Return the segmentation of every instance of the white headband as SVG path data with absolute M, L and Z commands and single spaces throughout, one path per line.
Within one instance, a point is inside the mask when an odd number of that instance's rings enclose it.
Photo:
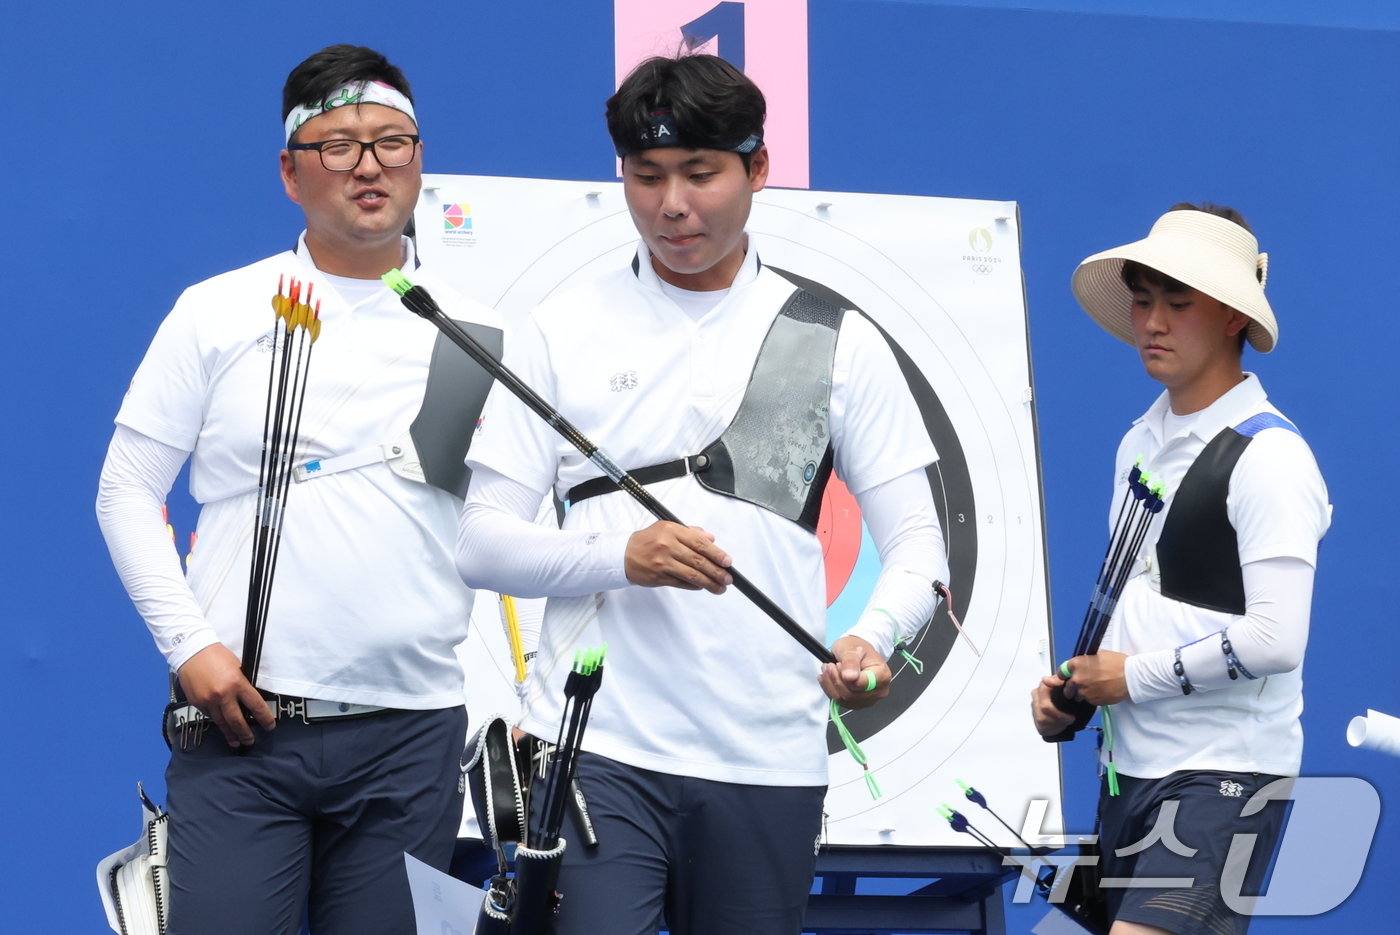
M 285 137 L 288 142 L 296 130 L 313 117 L 348 104 L 376 103 L 396 109 L 410 117 L 417 124 L 416 116 L 412 104 L 404 94 L 388 84 L 377 81 L 366 81 L 343 85 L 323 101 L 309 104 L 301 104 L 291 109 L 284 122 Z

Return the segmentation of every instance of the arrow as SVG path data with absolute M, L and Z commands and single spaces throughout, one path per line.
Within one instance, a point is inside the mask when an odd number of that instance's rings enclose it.
M 582 453 L 620 488 L 626 492 L 658 519 L 686 525 L 628 473 L 469 334 L 444 314 L 425 289 L 413 284 L 396 268 L 382 277 L 386 284 L 398 294 L 407 308 L 430 322 L 468 354 L 494 378 Z M 827 648 L 735 568 L 727 568 L 735 587 L 822 663 L 837 663 L 836 658 Z

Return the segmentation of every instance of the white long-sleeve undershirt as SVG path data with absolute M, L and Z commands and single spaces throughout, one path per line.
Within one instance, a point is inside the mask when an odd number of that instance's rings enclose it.
M 119 424 L 113 435 L 100 476 L 96 508 L 97 519 L 119 577 L 170 667 L 177 670 L 191 656 L 219 640 L 185 580 L 178 553 L 163 518 L 162 507 L 189 453 Z
M 632 531 L 602 532 L 554 529 L 534 522 L 541 498 L 547 493 L 491 470 L 477 466 L 459 527 L 457 543 L 457 568 L 468 586 L 490 588 L 523 597 L 573 596 L 626 587 L 624 555 Z M 947 582 L 948 570 L 941 531 L 924 469 L 916 469 L 855 496 L 881 558 L 882 570 L 868 606 L 847 634 L 864 639 L 886 658 L 898 640 L 914 634 L 931 615 L 937 600 L 931 588 L 933 580 Z
M 534 522 L 546 491 L 540 491 L 485 467 L 474 466 L 470 490 L 459 522 L 455 562 L 463 581 L 473 588 L 486 588 L 520 597 L 574 596 L 627 587 L 623 559 L 630 531 L 608 532 L 566 531 Z
M 925 469 L 919 468 L 856 495 L 866 525 L 880 555 L 882 571 L 862 614 L 844 636 L 856 636 L 869 642 L 882 657 L 888 658 L 901 640 L 912 637 L 932 615 L 938 600 L 933 583 L 948 584 L 950 575 L 942 533 Z
M 1252 677 L 1260 678 L 1291 671 L 1301 664 L 1308 636 L 1314 567 L 1300 558 L 1280 557 L 1243 564 L 1242 571 L 1247 613 L 1228 627 L 1226 631 L 1236 658 Z M 1130 699 L 1140 702 L 1181 695 L 1182 686 L 1174 670 L 1175 648 L 1133 654 L 1125 661 L 1125 675 Z M 1194 691 L 1209 691 L 1237 684 L 1230 676 L 1219 632 L 1181 647 L 1182 667 Z

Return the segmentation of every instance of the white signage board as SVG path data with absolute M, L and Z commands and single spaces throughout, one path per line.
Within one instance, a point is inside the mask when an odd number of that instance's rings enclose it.
M 1051 667 L 1042 506 L 1019 249 L 1019 219 L 1015 202 L 768 189 L 756 196 L 749 225 L 765 264 L 866 314 L 880 327 L 896 351 L 941 457 L 929 476 L 948 543 L 955 608 L 967 635 L 961 637 L 942 608 L 910 648 L 919 665 L 897 656 L 891 697 L 872 709 L 846 715 L 847 724 L 865 749 L 884 796 L 872 801 L 859 769 L 831 734 L 827 832 L 830 843 L 969 846 L 973 840 L 950 829 L 935 808 L 947 801 L 998 843 L 1014 844 L 1008 831 L 962 796 L 958 780 L 974 785 L 1004 819 L 1018 827 L 1030 799 L 1049 800 L 1043 833 L 1061 830 L 1058 750 L 1040 739 L 1030 723 L 1028 692 Z M 543 298 L 632 261 L 637 239 L 619 183 L 428 175 L 415 217 L 419 257 L 459 290 L 500 310 L 509 324 L 519 322 Z M 863 607 L 878 573 L 878 561 L 853 499 L 833 483 L 821 527 L 828 569 L 829 638 L 839 634 Z M 470 665 L 469 682 L 479 683 L 511 668 L 497 660 Z

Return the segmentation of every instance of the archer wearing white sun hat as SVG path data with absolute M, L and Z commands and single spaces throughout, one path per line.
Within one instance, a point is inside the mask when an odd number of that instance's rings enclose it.
M 1257 835 L 1243 891 L 1259 878 L 1282 831 L 1282 802 L 1244 816 L 1241 809 L 1255 792 L 1277 779 L 1297 775 L 1301 760 L 1302 660 L 1307 638 L 1317 545 L 1331 521 L 1327 493 L 1311 451 L 1296 427 L 1270 403 L 1257 377 L 1241 368 L 1244 342 L 1265 354 L 1275 347 L 1279 325 L 1264 293 L 1268 264 L 1244 218 L 1231 208 L 1179 204 L 1158 219 L 1145 238 L 1087 257 L 1074 272 L 1071 289 L 1087 313 L 1112 335 L 1136 347 L 1147 373 L 1165 389 L 1119 444 L 1110 525 L 1129 492 L 1135 468 L 1164 502 L 1129 564 L 1098 653 L 1074 656 L 1033 691 L 1033 715 L 1039 732 L 1053 738 L 1073 720 L 1052 701 L 1052 690 L 1102 708 L 1113 729 L 1101 757 L 1116 782 L 1105 782 L 1100 806 L 1103 889 L 1114 931 L 1244 932 L 1250 919 L 1239 913 L 1240 878 L 1226 873 L 1225 859 L 1237 834 Z
M 1133 343 L 1131 316 L 1132 294 L 1121 273 L 1126 262 L 1137 263 L 1198 290 L 1241 312 L 1251 320 L 1246 332 L 1250 345 L 1263 354 L 1272 351 L 1278 338 L 1278 324 L 1265 294 L 1269 255 L 1259 252 L 1257 240 L 1235 211 L 1234 218 L 1179 204 L 1157 220 L 1146 238 L 1090 256 L 1079 265 L 1072 279 L 1072 289 L 1083 308 L 1106 330 L 1123 341 Z

